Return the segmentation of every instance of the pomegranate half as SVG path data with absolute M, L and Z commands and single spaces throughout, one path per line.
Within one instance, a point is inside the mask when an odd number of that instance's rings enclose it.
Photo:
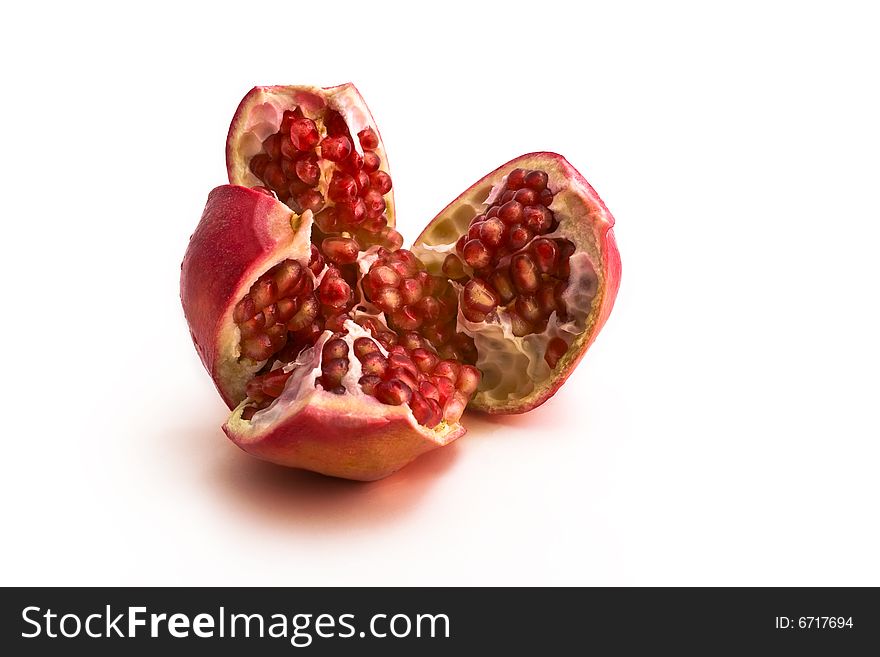
M 461 311 L 457 319 L 457 330 L 473 338 L 478 356 L 475 363 L 483 376 L 470 408 L 496 414 L 523 413 L 547 401 L 565 381 L 595 339 L 611 312 L 620 283 L 621 263 L 612 228 L 615 219 L 584 177 L 563 157 L 555 153 L 541 152 L 522 155 L 485 176 L 453 201 L 425 228 L 411 249 L 430 271 L 453 278 L 461 292 Z

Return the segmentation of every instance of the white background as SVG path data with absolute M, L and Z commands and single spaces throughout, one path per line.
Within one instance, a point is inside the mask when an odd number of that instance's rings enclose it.
M 194 8 L 187 3 L 142 8 L 16 4 L 6 9 L 2 29 L 3 328 L 2 523 L 1 584 L 404 584 L 879 585 L 878 475 L 880 152 L 876 18 L 865 3 L 734 3 L 726 11 L 705 4 L 419 3 L 334 3 L 241 3 Z M 402 232 L 410 240 L 450 199 L 488 171 L 522 152 L 558 150 L 586 175 L 615 215 L 624 273 L 616 308 L 602 334 L 569 382 L 549 403 L 527 415 L 492 421 L 468 415 L 469 435 L 382 482 L 363 485 L 258 464 L 229 443 L 219 429 L 227 414 L 192 348 L 178 299 L 179 263 L 210 188 L 225 182 L 224 143 L 228 123 L 241 96 L 254 84 L 303 83 L 330 85 L 351 80 L 359 86 L 380 125 L 390 157 Z

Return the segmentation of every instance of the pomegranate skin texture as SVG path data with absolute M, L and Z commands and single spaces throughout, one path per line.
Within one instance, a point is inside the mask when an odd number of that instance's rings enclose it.
M 459 321 L 474 335 L 480 356 L 476 364 L 483 374 L 483 382 L 468 408 L 492 414 L 514 414 L 526 412 L 546 402 L 566 380 L 583 357 L 609 317 L 620 285 L 621 260 L 613 232 L 614 218 L 590 184 L 564 157 L 555 153 L 537 152 L 520 156 L 493 171 L 475 183 L 437 215 L 416 240 L 411 250 L 427 264 L 429 271 L 436 271 L 446 255 L 455 251 L 451 247 L 460 236 L 468 232 L 469 222 L 493 200 L 497 202 L 512 171 L 538 171 L 547 173 L 547 187 L 554 193 L 550 206 L 559 224 L 544 237 L 556 237 L 574 244 L 574 253 L 570 255 L 571 280 L 566 291 L 570 320 L 553 329 L 518 338 L 495 320 L 474 323 L 460 316 Z M 541 357 L 553 335 L 564 336 L 565 349 L 552 368 Z
M 232 409 L 244 399 L 246 382 L 258 368 L 256 364 L 239 358 L 239 334 L 232 317 L 235 303 L 248 292 L 252 283 L 275 262 L 288 258 L 309 262 L 311 221 L 298 217 L 283 204 L 269 196 L 245 187 L 225 185 L 213 190 L 209 195 L 201 220 L 191 238 L 182 263 L 180 292 L 183 308 L 197 352 L 227 405 Z

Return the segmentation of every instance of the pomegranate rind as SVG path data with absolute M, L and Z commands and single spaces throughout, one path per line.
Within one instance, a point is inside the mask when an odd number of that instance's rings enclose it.
M 260 152 L 262 141 L 279 130 L 284 110 L 301 107 L 307 115 L 313 115 L 326 108 L 337 110 L 346 121 L 353 137 L 353 148 L 363 153 L 356 134 L 367 127 L 371 127 L 378 137 L 378 145 L 374 150 L 380 159 L 380 170 L 390 172 L 389 166 L 380 132 L 364 99 L 353 84 L 346 83 L 331 87 L 319 87 L 300 85 L 257 86 L 247 93 L 240 102 L 231 122 L 226 143 L 226 160 L 228 177 L 230 184 L 250 187 L 264 185 L 250 170 L 248 165 L 252 157 Z M 392 188 L 384 197 L 386 202 L 386 214 L 389 227 L 395 227 L 395 208 Z M 326 197 L 326 180 L 318 188 Z
M 181 268 L 180 294 L 185 316 L 198 354 L 227 405 L 232 409 L 244 399 L 247 380 L 260 368 L 260 363 L 240 358 L 240 332 L 232 317 L 235 304 L 246 294 L 259 276 L 274 265 L 286 259 L 295 259 L 307 265 L 310 255 L 311 211 L 301 217 L 291 212 L 288 207 L 269 196 L 245 187 L 225 185 L 211 190 L 199 224 L 190 239 Z
M 555 195 L 551 208 L 560 220 L 559 229 L 553 234 L 574 241 L 577 253 L 586 253 L 598 277 L 597 291 L 585 313 L 583 330 L 573 337 L 568 349 L 544 379 L 537 381 L 528 393 L 503 399 L 493 398 L 480 389 L 470 403 L 469 408 L 491 414 L 514 414 L 526 412 L 548 401 L 571 374 L 597 336 L 610 315 L 619 288 L 621 275 L 621 260 L 613 232 L 614 218 L 590 184 L 563 156 L 550 152 L 537 152 L 523 155 L 503 165 L 482 178 L 444 208 L 428 225 L 414 242 L 413 251 L 422 258 L 430 258 L 431 252 L 442 252 L 466 231 L 469 222 L 493 191 L 503 184 L 508 173 L 515 168 L 544 170 L 549 175 L 549 186 Z M 504 376 L 524 376 L 516 368 L 508 368 Z
M 317 390 L 287 405 L 279 404 L 279 416 L 263 426 L 257 420 L 259 414 L 251 421 L 243 420 L 240 415 L 247 402 L 237 407 L 223 428 L 228 437 L 245 452 L 264 460 L 281 465 L 308 470 L 331 476 L 362 481 L 373 481 L 389 476 L 428 451 L 447 445 L 467 432 L 461 424 L 448 425 L 442 424 L 435 430 L 417 424 L 407 406 L 390 406 L 347 395 L 335 395 Z

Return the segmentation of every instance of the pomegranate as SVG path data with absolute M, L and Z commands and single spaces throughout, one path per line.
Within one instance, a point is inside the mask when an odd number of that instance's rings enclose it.
M 560 155 L 544 152 L 520 156 L 488 174 L 452 202 L 423 230 L 411 250 L 425 264 L 429 273 L 448 276 L 461 299 L 456 329 L 473 340 L 476 366 L 483 376 L 470 408 L 490 413 L 523 413 L 545 402 L 562 385 L 594 340 L 610 314 L 620 282 L 621 264 L 612 229 L 615 220 L 585 178 Z
M 309 87 L 256 87 L 241 103 L 228 133 L 227 160 L 230 183 L 212 191 L 182 263 L 181 299 L 196 349 L 232 413 L 223 430 L 242 449 L 269 461 L 351 479 L 372 480 L 389 475 L 424 452 L 446 444 L 465 433 L 460 421 L 466 406 L 493 413 L 520 413 L 546 401 L 568 376 L 609 315 L 619 280 L 620 264 L 611 230 L 613 219 L 584 179 L 560 156 L 543 152 L 518 158 L 476 183 L 433 220 L 411 250 L 400 249 L 403 239 L 394 228 L 392 184 L 379 134 L 359 94 L 351 84 L 325 89 Z
M 230 125 L 226 147 L 227 172 L 230 184 L 261 188 L 286 204 L 299 215 L 309 209 L 315 216 L 321 231 L 327 234 L 349 233 L 364 247 L 376 244 L 397 248 L 404 242 L 395 229 L 394 203 L 387 161 L 379 132 L 360 93 L 351 83 L 327 88 L 300 86 L 260 86 L 253 89 L 242 99 Z

